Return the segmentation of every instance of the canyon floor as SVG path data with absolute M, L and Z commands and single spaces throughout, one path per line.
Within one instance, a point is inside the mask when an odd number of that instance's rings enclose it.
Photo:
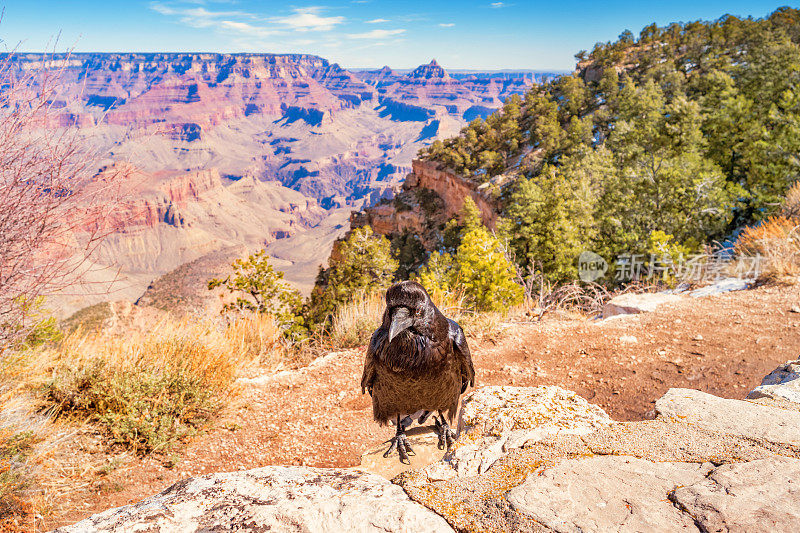
M 539 322 L 505 322 L 493 333 L 471 341 L 478 385 L 557 385 L 574 391 L 607 411 L 616 421 L 651 419 L 654 401 L 672 387 L 694 388 L 726 398 L 742 398 L 779 364 L 796 357 L 800 351 L 800 314 L 790 310 L 800 304 L 800 286 L 769 286 L 701 298 L 686 298 L 650 313 L 598 321 L 567 314 L 548 314 Z M 128 504 L 160 491 L 182 478 L 214 472 L 239 470 L 274 464 L 341 467 L 358 465 L 362 453 L 392 436 L 394 429 L 378 427 L 372 420 L 370 399 L 359 388 L 364 348 L 328 354 L 305 368 L 242 380 L 240 407 L 227 414 L 212 431 L 191 441 L 179 458 L 116 459 L 109 473 L 60 496 L 48 527 L 70 523 L 111 507 Z

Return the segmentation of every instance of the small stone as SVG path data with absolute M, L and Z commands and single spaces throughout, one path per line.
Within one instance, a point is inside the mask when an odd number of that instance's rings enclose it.
M 692 338 L 693 341 L 701 341 L 703 340 L 703 336 L 699 334 Z
M 790 312 L 795 313 L 800 313 L 800 304 L 795 304 L 790 308 Z
M 628 343 L 633 344 L 637 343 L 638 341 L 637 337 L 630 335 L 622 335 L 619 340 L 624 343 Z

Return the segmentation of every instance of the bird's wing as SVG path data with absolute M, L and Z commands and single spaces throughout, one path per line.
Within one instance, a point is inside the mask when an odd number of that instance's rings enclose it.
M 377 356 L 379 347 L 382 341 L 385 337 L 385 333 L 381 335 L 381 329 L 375 331 L 371 339 L 366 353 L 363 373 L 361 382 L 362 394 L 368 391 L 372 395 L 373 382 L 375 378 L 375 360 Z
M 461 364 L 462 386 L 461 394 L 465 392 L 468 386 L 474 386 L 475 373 L 470 351 L 467 342 L 466 338 L 461 327 L 455 321 L 448 319 L 449 325 L 449 335 L 452 342 L 453 350 Z

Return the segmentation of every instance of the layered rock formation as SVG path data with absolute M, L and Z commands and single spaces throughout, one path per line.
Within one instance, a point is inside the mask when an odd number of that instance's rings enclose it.
M 319 57 L 310 55 L 163 53 L 77 53 L 68 55 L 19 54 L 11 59 L 14 67 L 41 83 L 57 69 L 59 88 L 51 117 L 54 126 L 77 125 L 91 152 L 102 155 L 98 166 L 130 165 L 133 169 L 127 205 L 115 218 L 118 229 L 96 256 L 93 283 L 116 283 L 110 289 L 118 298 L 137 299 L 154 279 L 186 263 L 235 246 L 250 250 L 293 238 L 293 247 L 280 245 L 273 249 L 277 264 L 287 270 L 287 278 L 308 292 L 319 265 L 325 262 L 332 242 L 345 231 L 342 209 L 364 207 L 394 196 L 418 151 L 435 140 L 455 135 L 464 124 L 466 110 L 478 105 L 487 113 L 497 109 L 508 95 L 529 89 L 531 78 L 452 78 L 434 61 L 405 76 L 384 68 L 375 75 L 352 73 Z M 63 313 L 100 299 L 77 295 L 55 302 Z M 306 240 L 322 247 L 308 248 Z
M 430 117 L 448 115 L 469 121 L 479 117 L 486 117 L 497 109 L 508 96 L 525 92 L 532 86 L 534 75 L 528 76 L 523 73 L 507 76 L 499 73 L 490 77 L 481 77 L 474 75 L 453 77 L 433 59 L 429 64 L 422 65 L 407 74 L 396 72 L 385 66 L 381 70 L 356 72 L 355 75 L 376 89 L 379 98 L 387 113 L 410 120 L 424 120 Z

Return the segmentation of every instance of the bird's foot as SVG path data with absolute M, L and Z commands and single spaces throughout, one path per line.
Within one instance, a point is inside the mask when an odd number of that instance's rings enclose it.
M 438 447 L 440 450 L 446 447 L 446 451 L 449 452 L 456 438 L 455 434 L 449 426 L 444 416 L 440 419 L 434 416 L 435 426 L 436 431 L 438 434 Z
M 396 447 L 397 449 L 400 461 L 402 464 L 410 464 L 409 456 L 414 456 L 416 455 L 407 439 L 403 426 L 400 426 L 396 434 L 391 440 L 389 449 L 382 455 L 386 459 Z

